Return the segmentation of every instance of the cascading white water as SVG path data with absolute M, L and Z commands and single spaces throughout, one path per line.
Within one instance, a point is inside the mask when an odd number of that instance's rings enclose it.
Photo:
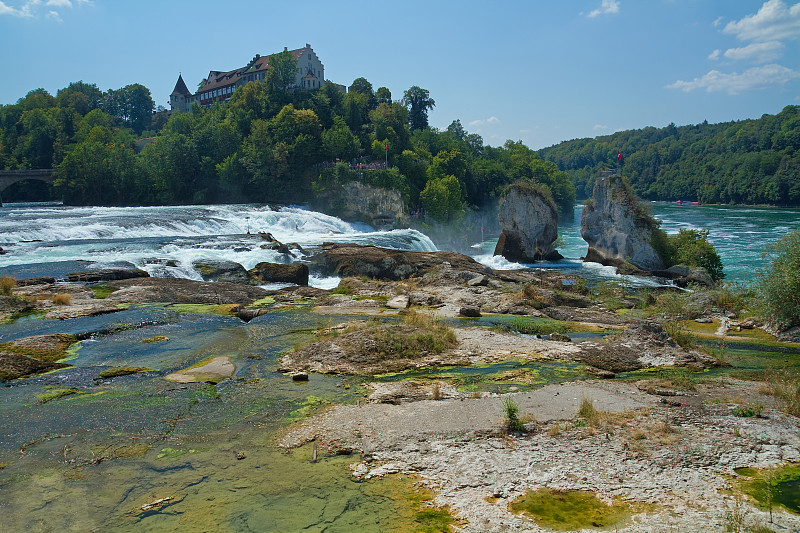
M 101 267 L 123 264 L 132 264 L 147 271 L 152 275 L 200 279 L 191 262 L 200 259 L 217 259 L 237 262 L 248 269 L 263 261 L 280 262 L 302 259 L 302 253 L 293 259 L 272 250 L 260 248 L 265 241 L 259 236 L 259 232 L 271 233 L 274 238 L 285 243 L 298 243 L 303 249 L 317 246 L 325 242 L 349 242 L 416 251 L 435 251 L 436 247 L 428 237 L 415 230 L 376 231 L 367 225 L 349 223 L 335 217 L 297 207 L 270 208 L 265 206 L 239 205 L 214 205 L 181 207 L 90 208 L 48 207 L 4 208 L 0 214 L 0 244 L 8 253 L 0 256 L 0 269 L 17 265 L 43 264 L 43 274 L 48 263 L 90 261 Z M 329 280 L 319 282 L 323 285 L 333 283 Z

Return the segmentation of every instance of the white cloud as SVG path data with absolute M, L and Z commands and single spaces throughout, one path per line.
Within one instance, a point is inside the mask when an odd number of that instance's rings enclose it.
M 751 68 L 741 73 L 732 73 L 728 74 L 713 70 L 701 77 L 690 81 L 684 81 L 680 80 L 665 87 L 671 89 L 677 89 L 688 92 L 698 89 L 704 89 L 708 92 L 723 91 L 729 94 L 738 94 L 745 91 L 765 88 L 772 85 L 783 84 L 793 79 L 800 77 L 800 72 L 775 64 L 763 65 L 765 66 Z
M 89 5 L 93 5 L 92 0 L 25 0 L 20 8 L 15 8 L 0 0 L 0 15 L 9 15 L 19 17 L 36 18 L 38 13 L 38 8 L 43 5 L 48 7 L 63 8 L 72 8 L 77 4 L 78 6 Z M 59 12 L 54 10 L 49 10 L 44 16 L 49 19 L 62 21 Z
M 789 8 L 782 0 L 768 0 L 761 7 L 755 15 L 749 15 L 738 21 L 729 22 L 724 28 L 723 33 L 736 35 L 740 40 L 771 41 L 782 39 L 800 37 L 800 1 Z
M 468 123 L 469 126 L 477 126 L 485 124 L 496 124 L 501 122 L 496 116 L 492 116 L 487 119 L 480 119 L 474 120 Z
M 0 0 L 0 15 L 10 15 L 18 17 L 33 17 L 32 8 L 40 4 L 40 0 L 29 0 L 24 3 L 22 7 L 19 9 L 9 6 Z
M 721 50 L 719 49 L 715 49 L 710 55 L 709 53 L 708 59 L 714 60 L 718 60 L 721 54 Z
M 587 16 L 589 18 L 595 18 L 601 15 L 612 14 L 617 14 L 619 11 L 619 0 L 602 0 L 600 7 L 590 12 Z
M 784 44 L 778 41 L 771 41 L 760 43 L 753 43 L 741 48 L 734 48 L 726 50 L 724 56 L 729 59 L 736 60 L 751 59 L 760 62 L 766 62 L 773 61 L 779 58 L 782 54 L 783 49 L 785 48 Z
M 723 18 L 722 16 L 719 16 L 717 19 L 716 18 L 712 24 L 714 27 L 718 27 L 722 24 Z

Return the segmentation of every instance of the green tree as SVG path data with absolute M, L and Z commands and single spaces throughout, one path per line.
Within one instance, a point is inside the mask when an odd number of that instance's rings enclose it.
M 713 246 L 707 240 L 708 230 L 680 229 L 679 233 L 668 237 L 668 243 L 670 256 L 666 262 L 670 265 L 683 265 L 691 267 L 703 267 L 708 273 L 714 282 L 718 282 L 724 279 L 723 265 L 720 257 Z
M 464 205 L 462 199 L 462 193 L 461 186 L 458 180 L 455 176 L 450 175 L 444 177 L 429 179 L 424 189 L 420 194 L 420 200 L 428 216 L 437 221 L 442 222 L 454 220 L 464 214 Z
M 129 127 L 139 134 L 150 126 L 153 111 L 155 107 L 149 89 L 139 83 L 128 85 L 117 90 L 109 90 L 104 95 L 102 108 L 109 114 L 118 118 L 125 126 Z
M 361 148 L 358 138 L 352 133 L 342 117 L 336 116 L 334 119 L 334 124 L 332 128 L 323 131 L 321 135 L 322 144 L 325 155 L 332 159 L 340 159 L 348 161 L 358 156 Z
M 788 234 L 777 242 L 767 246 L 763 257 L 772 259 L 768 265 L 757 273 L 756 282 L 757 295 L 765 319 L 780 329 L 784 330 L 800 324 L 800 228 Z
M 364 95 L 367 100 L 367 110 L 374 109 L 377 105 L 377 100 L 371 83 L 363 77 L 361 77 L 354 80 L 350 87 L 348 89 L 348 93 L 356 93 Z
M 124 143 L 118 143 L 109 127 L 95 126 L 87 135 L 85 141 L 78 144 L 69 152 L 58 167 L 54 187 L 68 205 L 124 205 L 138 202 L 137 191 L 141 189 L 137 183 L 139 175 L 138 162 L 132 149 Z
M 280 92 L 284 93 L 296 82 L 297 62 L 291 52 L 284 50 L 285 51 L 269 56 L 269 65 L 264 82 L 271 93 Z
M 430 96 L 428 91 L 417 86 L 413 86 L 405 91 L 401 102 L 409 109 L 409 122 L 412 130 L 421 130 L 428 128 L 428 111 L 435 106 L 435 101 Z
M 389 89 L 385 87 L 381 87 L 377 89 L 375 94 L 376 100 L 378 105 L 382 103 L 389 105 L 392 103 L 392 95 Z

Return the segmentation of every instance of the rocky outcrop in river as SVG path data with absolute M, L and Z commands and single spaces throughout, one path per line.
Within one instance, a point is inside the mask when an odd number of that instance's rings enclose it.
M 322 252 L 313 258 L 312 263 L 326 275 L 349 276 L 366 276 L 371 278 L 387 280 L 400 280 L 416 275 L 420 275 L 448 262 L 453 268 L 480 273 L 486 273 L 489 269 L 468 256 L 454 252 L 418 252 L 404 251 L 371 246 L 341 243 L 324 243 Z
M 600 178 L 596 181 L 592 199 L 584 209 L 581 220 L 581 235 L 589 246 L 585 260 L 618 267 L 626 263 L 645 271 L 663 270 L 665 266 L 652 244 L 654 232 L 658 231 L 657 224 L 649 214 L 642 209 L 640 201 L 623 183 L 620 177 Z
M 525 183 L 518 183 L 511 186 L 503 200 L 497 217 L 503 230 L 499 239 L 494 253 L 512 261 L 527 263 L 542 260 L 557 260 L 563 258 L 552 246 L 558 236 L 558 215 L 556 207 L 552 200 L 544 195 L 533 185 Z

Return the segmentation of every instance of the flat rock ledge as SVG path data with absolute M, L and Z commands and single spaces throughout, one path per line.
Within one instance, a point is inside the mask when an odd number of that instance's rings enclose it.
M 723 531 L 727 514 L 738 505 L 749 521 L 766 524 L 770 516 L 745 502 L 737 502 L 726 493 L 738 467 L 768 467 L 800 459 L 798 419 L 767 408 L 763 418 L 737 418 L 730 413 L 735 404 L 725 404 L 726 395 L 737 394 L 764 401 L 757 393 L 757 384 L 726 380 L 725 384 L 704 385 L 680 398 L 684 406 L 674 407 L 639 389 L 631 382 L 590 381 L 547 386 L 534 391 L 509 395 L 520 408 L 520 417 L 536 420 L 526 423 L 527 434 L 507 435 L 503 428 L 503 397 L 494 396 L 477 399 L 427 400 L 395 405 L 382 403 L 333 407 L 288 429 L 278 442 L 283 447 L 295 447 L 313 440 L 322 448 L 337 453 L 357 452 L 364 455 L 351 466 L 354 478 L 365 479 L 395 473 L 416 475 L 436 491 L 435 505 L 447 506 L 456 517 L 465 521 L 458 530 L 464 533 L 544 531 L 531 520 L 511 513 L 507 505 L 527 491 L 542 488 L 594 491 L 602 499 L 618 498 L 652 505 L 648 511 L 617 527 L 620 532 L 684 531 Z M 609 431 L 574 425 L 581 399 L 590 399 L 597 410 L 609 412 L 625 421 Z M 777 531 L 800 531 L 800 517 L 775 508 L 773 528 Z

